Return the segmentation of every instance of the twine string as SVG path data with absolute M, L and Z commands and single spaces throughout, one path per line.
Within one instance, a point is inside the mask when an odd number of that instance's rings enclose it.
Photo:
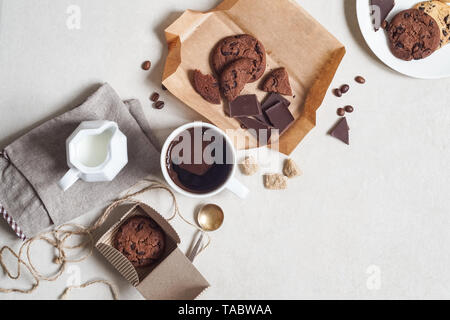
M 171 221 L 178 216 L 186 223 L 201 232 L 202 229 L 185 218 L 181 213 L 174 193 L 170 188 L 156 180 L 145 179 L 134 187 L 144 183 L 148 185 L 133 193 L 129 193 L 109 205 L 93 225 L 89 227 L 71 223 L 65 224 L 58 227 L 51 231 L 41 233 L 32 238 L 25 241 L 19 249 L 18 253 L 8 246 L 4 246 L 0 251 L 0 265 L 7 276 L 12 280 L 19 280 L 22 273 L 21 265 L 30 273 L 34 281 L 29 289 L 11 288 L 4 288 L 0 287 L 0 293 L 18 293 L 29 294 L 35 291 L 39 286 L 42 280 L 50 282 L 55 281 L 61 277 L 65 270 L 67 263 L 78 263 L 86 260 L 92 255 L 94 247 L 94 240 L 93 233 L 101 227 L 114 209 L 125 203 L 140 204 L 146 204 L 133 198 L 145 193 L 156 190 L 162 190 L 167 192 L 170 196 L 173 202 L 172 206 L 173 210 L 172 215 L 166 220 Z M 52 275 L 45 275 L 40 272 L 32 261 L 32 245 L 39 241 L 44 241 L 56 249 L 56 255 L 53 263 L 59 265 L 58 270 Z M 83 289 L 95 284 L 104 284 L 109 287 L 115 300 L 119 299 L 115 285 L 106 280 L 93 280 L 78 286 L 71 286 L 65 289 L 60 299 L 66 299 L 69 293 L 74 289 Z M 16 274 L 13 274 L 4 262 L 4 252 L 8 252 L 15 257 L 17 264 Z M 88 249 L 86 253 L 78 258 L 69 258 L 67 255 L 67 250 L 82 249 Z M 71 245 L 67 244 L 68 240 L 76 236 L 87 237 L 87 239 L 75 245 Z M 206 233 L 207 241 L 198 252 L 198 255 L 205 250 L 211 243 L 211 239 L 208 233 Z

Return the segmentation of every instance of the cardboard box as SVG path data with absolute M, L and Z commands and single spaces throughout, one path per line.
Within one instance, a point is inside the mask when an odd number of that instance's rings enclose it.
M 157 212 L 152 208 L 143 204 L 136 204 L 112 227 L 97 241 L 96 247 L 102 254 L 143 296 L 146 300 L 192 300 L 196 298 L 210 286 L 207 281 L 187 258 L 178 247 L 180 239 L 177 233 L 169 223 Z M 166 245 L 164 254 L 158 263 L 152 266 L 144 268 L 135 268 L 125 256 L 115 249 L 113 243 L 115 233 L 123 223 L 131 217 L 137 215 L 144 216 L 148 216 L 154 220 L 162 229 L 166 235 Z

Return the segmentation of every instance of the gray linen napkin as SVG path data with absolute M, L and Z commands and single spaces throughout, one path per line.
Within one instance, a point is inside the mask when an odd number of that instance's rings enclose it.
M 59 225 L 74 219 L 93 209 L 97 209 L 111 202 L 121 193 L 145 177 L 159 172 L 159 153 L 152 143 L 150 129 L 139 101 L 131 100 L 123 102 L 109 85 L 105 84 L 82 105 L 39 126 L 6 147 L 0 160 L 0 199 L 8 214 L 16 221 L 27 237 L 31 237 L 54 224 Z M 65 149 L 65 141 L 83 120 L 108 120 L 117 122 L 121 131 L 127 136 L 129 160 L 128 164 L 112 182 L 90 183 L 79 181 L 64 193 L 56 184 L 68 170 Z

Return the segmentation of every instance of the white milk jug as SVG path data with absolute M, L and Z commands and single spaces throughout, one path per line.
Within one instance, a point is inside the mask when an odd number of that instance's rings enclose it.
M 99 182 L 112 181 L 128 163 L 127 140 L 126 136 L 119 130 L 117 123 L 110 121 L 87 121 L 82 123 L 66 141 L 66 149 L 68 166 L 71 168 L 59 182 L 59 186 L 65 191 L 69 189 L 77 180 L 81 179 L 87 182 Z

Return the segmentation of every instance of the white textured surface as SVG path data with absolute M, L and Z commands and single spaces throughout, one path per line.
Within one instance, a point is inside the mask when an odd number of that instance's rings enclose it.
M 226 218 L 223 228 L 214 234 L 211 246 L 195 263 L 213 286 L 201 298 L 245 299 L 281 298 L 450 298 L 449 253 L 450 195 L 450 107 L 450 79 L 425 81 L 411 79 L 393 72 L 378 61 L 366 47 L 357 26 L 354 0 L 297 0 L 314 16 L 330 30 L 346 45 L 348 52 L 332 85 L 337 86 L 346 82 L 352 85 L 350 93 L 340 100 L 328 94 L 318 114 L 318 126 L 292 155 L 304 172 L 303 177 L 291 181 L 287 192 L 264 191 L 261 177 L 239 177 L 253 190 L 247 202 L 241 202 L 228 192 L 210 200 L 224 207 Z M 143 102 L 150 122 L 161 143 L 173 128 L 199 117 L 165 92 L 166 110 L 158 111 L 151 108 L 147 97 L 155 90 L 161 91 L 159 83 L 166 51 L 162 31 L 186 8 L 205 10 L 217 4 L 216 0 L 121 0 L 39 0 L 3 0 L 0 25 L 0 146 L 5 145 L 39 123 L 80 103 L 97 83 L 107 81 L 125 98 L 136 97 Z M 97 278 L 109 278 L 119 286 L 122 299 L 140 297 L 98 254 L 79 265 L 82 282 Z M 356 112 L 348 117 L 351 128 L 351 146 L 347 147 L 325 134 L 336 121 L 335 109 L 347 104 L 355 105 Z M 56 299 L 72 274 L 66 273 L 58 282 L 45 283 L 32 295 L 0 295 L 0 299 L 31 298 Z M 82 12 L 81 30 L 67 30 L 66 25 L 66 10 L 69 4 L 80 5 Z M 35 262 L 44 269 L 51 258 L 51 251 L 44 243 L 35 245 Z M 110 298 L 107 288 L 97 287 L 73 294 L 73 298 Z M 187 249 L 193 237 L 192 229 L 177 220 L 175 226 L 183 241 L 182 248 Z M 19 245 L 5 223 L 0 222 L 0 244 Z M 199 202 L 179 197 L 183 213 L 191 218 Z M 150 75 L 140 70 L 140 63 L 149 58 L 154 66 Z M 368 79 L 367 86 L 357 86 L 352 80 L 359 73 Z M 97 211 L 78 220 L 83 223 L 95 220 Z M 0 274 L 0 286 L 15 285 Z M 152 197 L 149 201 L 157 207 L 162 198 Z M 27 288 L 29 279 L 26 275 L 20 285 Z M 374 280 L 380 271 L 380 287 Z

